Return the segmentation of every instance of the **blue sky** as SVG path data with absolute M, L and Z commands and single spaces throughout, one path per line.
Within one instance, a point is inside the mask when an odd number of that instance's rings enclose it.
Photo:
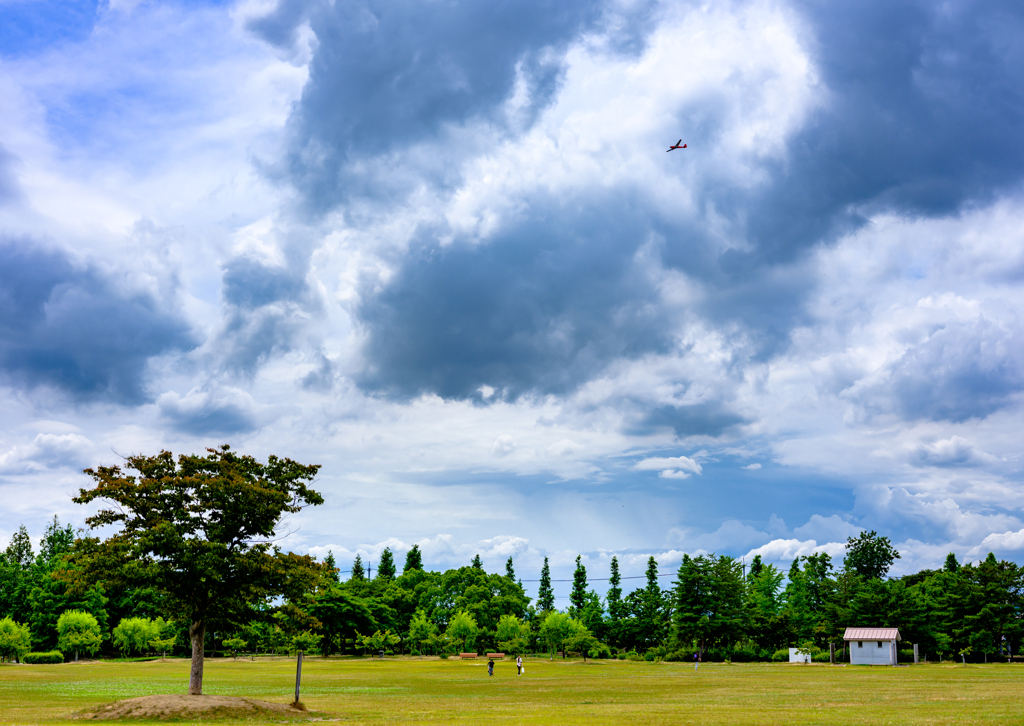
M 1013 2 L 753 2 L 345 1 L 204 3 L 119 0 L 94 4 L 3 0 L 0 7 L 0 482 L 5 503 L 0 545 L 24 522 L 36 536 L 54 513 L 78 526 L 87 514 L 70 503 L 86 466 L 117 463 L 128 452 L 191 451 L 225 442 L 261 458 L 273 453 L 324 466 L 318 483 L 328 503 L 288 522 L 287 546 L 346 561 L 421 544 L 428 567 L 464 565 L 477 553 L 496 571 L 511 554 L 522 578 L 534 579 L 545 556 L 565 575 L 580 552 L 596 578 L 617 553 L 627 574 L 640 574 L 649 554 L 671 571 L 683 553 L 714 552 L 783 563 L 818 550 L 840 557 L 845 538 L 869 528 L 891 537 L 903 555 L 896 574 L 937 565 L 948 552 L 1024 560 L 1020 440 L 1024 378 L 1024 85 L 1024 10 Z M 664 153 L 681 136 L 688 149 Z

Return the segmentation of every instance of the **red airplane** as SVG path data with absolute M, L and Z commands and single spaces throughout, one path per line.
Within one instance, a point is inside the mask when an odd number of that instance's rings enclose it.
M 679 139 L 679 140 L 676 145 L 672 145 L 667 151 L 667 152 L 675 149 L 683 149 L 687 148 L 687 144 L 682 144 L 682 139 Z

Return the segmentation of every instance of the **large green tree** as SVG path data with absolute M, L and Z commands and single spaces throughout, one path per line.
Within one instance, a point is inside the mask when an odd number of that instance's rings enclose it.
M 727 649 L 743 637 L 749 620 L 740 563 L 731 557 L 699 556 L 694 559 L 685 554 L 677 574 L 674 596 L 673 629 L 676 646 L 684 649 L 693 643 L 702 648 L 719 646 Z
M 892 545 L 888 538 L 880 536 L 873 530 L 869 532 L 863 532 L 856 537 L 849 537 L 846 546 L 846 552 L 844 560 L 844 567 L 855 572 L 866 579 L 880 579 L 884 577 L 895 560 L 900 558 L 900 554 Z
M 104 541 L 96 538 L 80 539 L 76 548 L 77 569 L 74 582 L 79 586 L 92 580 L 151 587 L 165 594 L 165 602 L 174 617 L 188 623 L 192 650 L 189 694 L 202 694 L 204 645 L 207 629 L 213 624 L 236 626 L 246 622 L 254 605 L 280 595 L 296 601 L 320 580 L 322 567 L 309 557 L 283 553 L 271 544 L 282 516 L 323 502 L 322 497 L 308 486 L 320 467 L 273 456 L 264 464 L 251 457 L 237 454 L 226 446 L 208 450 L 208 455 L 174 455 L 166 451 L 154 456 L 136 455 L 126 457 L 127 474 L 118 466 L 84 470 L 97 484 L 93 489 L 82 489 L 74 501 L 84 505 L 98 500 L 111 505 L 85 520 L 91 528 L 112 526 L 118 530 Z

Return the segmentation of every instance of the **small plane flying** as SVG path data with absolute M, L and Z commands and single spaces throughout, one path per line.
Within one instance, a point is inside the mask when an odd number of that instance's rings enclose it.
M 676 149 L 683 149 L 687 148 L 687 144 L 682 144 L 682 139 L 679 139 L 679 140 L 676 145 L 672 145 L 668 150 L 667 148 L 667 152 Z

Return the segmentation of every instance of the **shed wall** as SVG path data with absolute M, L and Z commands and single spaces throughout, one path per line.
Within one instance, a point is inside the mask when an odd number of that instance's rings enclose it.
M 896 648 L 896 641 L 874 641 L 867 640 L 863 641 L 848 641 L 851 656 L 850 664 L 873 665 L 895 665 L 894 656 Z M 858 642 L 864 643 L 859 647 Z

